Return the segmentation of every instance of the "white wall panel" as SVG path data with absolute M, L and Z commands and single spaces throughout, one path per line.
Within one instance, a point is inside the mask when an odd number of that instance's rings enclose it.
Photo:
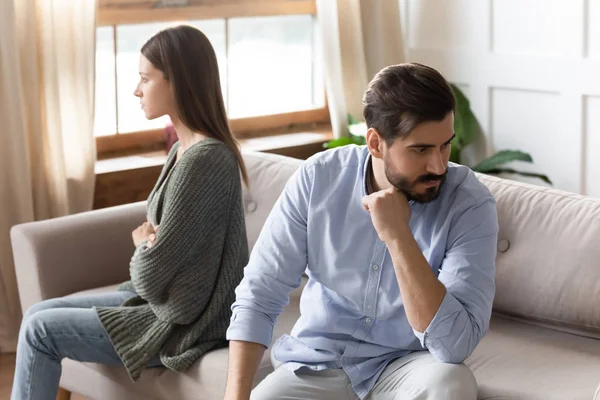
M 492 48 L 494 52 L 505 54 L 520 54 L 550 56 L 561 55 L 565 52 L 564 30 L 571 28 L 564 22 L 565 8 L 569 7 L 571 0 L 492 0 Z
M 517 89 L 494 88 L 491 92 L 491 115 L 492 127 L 491 132 L 494 146 L 496 150 L 509 149 L 517 149 L 525 151 L 531 154 L 535 162 L 534 166 L 519 163 L 518 168 L 546 173 L 557 187 L 572 191 L 579 192 L 579 181 L 571 179 L 580 175 L 580 156 L 579 149 L 575 146 L 566 145 L 565 136 L 566 127 L 562 109 L 562 99 L 559 93 L 532 91 Z
M 585 97 L 584 109 L 585 121 L 586 148 L 584 153 L 586 153 L 585 160 L 585 179 L 586 193 L 591 196 L 600 197 L 600 96 Z
M 585 8 L 587 12 L 585 28 L 586 40 L 586 56 L 595 59 L 600 59 L 600 0 L 586 0 Z
M 480 32 L 487 27 L 486 21 L 481 21 L 479 17 L 486 6 L 485 2 L 480 0 L 454 0 L 450 1 L 444 0 L 405 0 L 405 9 L 408 13 L 408 25 L 407 30 L 409 47 L 416 48 L 423 48 L 443 50 L 478 48 L 486 48 L 486 43 Z

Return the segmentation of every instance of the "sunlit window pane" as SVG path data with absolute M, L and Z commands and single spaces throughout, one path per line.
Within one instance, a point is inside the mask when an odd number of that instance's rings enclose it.
M 116 111 L 115 88 L 114 57 L 114 50 L 113 46 L 114 40 L 112 27 L 98 27 L 96 35 L 96 64 L 95 87 L 95 108 L 94 131 L 95 136 L 110 135 L 116 133 Z
M 164 127 L 168 120 L 167 116 L 151 121 L 146 119 L 133 92 L 139 80 L 138 68 L 141 47 L 147 40 L 162 29 L 183 23 L 197 27 L 207 35 L 217 55 L 223 94 L 229 118 L 240 118 L 290 112 L 324 106 L 323 73 L 315 17 L 310 15 L 234 18 L 227 20 L 209 20 L 122 25 L 116 26 L 116 86 L 115 79 L 114 39 L 112 27 L 97 27 L 96 105 L 95 136 L 133 132 Z
M 312 15 L 235 18 L 229 20 L 229 118 L 235 118 L 273 114 L 307 109 L 324 105 L 321 64 L 318 58 L 319 53 L 314 45 L 314 24 Z

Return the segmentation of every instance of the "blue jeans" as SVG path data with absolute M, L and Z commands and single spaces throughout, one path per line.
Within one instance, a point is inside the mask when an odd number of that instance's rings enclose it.
M 17 349 L 15 372 L 11 400 L 38 400 L 42 399 L 55 400 L 57 394 L 61 372 L 61 359 L 66 358 L 78 361 L 99 363 L 109 365 L 123 365 L 115 350 L 95 311 L 93 306 L 116 307 L 136 294 L 129 292 L 111 292 L 102 294 L 78 297 L 67 297 L 47 300 L 34 305 L 25 313 L 20 331 Z M 148 366 L 157 366 L 161 365 L 157 355 Z

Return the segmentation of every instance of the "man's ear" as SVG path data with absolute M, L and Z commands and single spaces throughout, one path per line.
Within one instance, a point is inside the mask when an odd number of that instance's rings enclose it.
M 384 150 L 385 142 L 383 138 L 378 131 L 374 128 L 369 128 L 366 134 L 366 144 L 368 148 L 371 155 L 376 158 L 381 159 L 384 157 Z

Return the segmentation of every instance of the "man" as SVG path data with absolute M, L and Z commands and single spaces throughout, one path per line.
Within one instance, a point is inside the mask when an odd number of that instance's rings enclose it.
M 259 361 L 272 340 L 273 325 L 289 299 L 290 292 L 299 285 L 304 271 L 309 278 L 300 300 L 301 315 L 290 335 L 282 336 L 272 348 L 272 359 L 279 367 L 253 390 L 252 400 L 281 399 L 464 399 L 477 399 L 477 386 L 472 372 L 463 363 L 488 330 L 494 292 L 495 257 L 498 227 L 495 200 L 467 167 L 449 163 L 455 101 L 450 85 L 436 70 L 419 64 L 400 64 L 382 69 L 369 84 L 363 99 L 364 117 L 367 125 L 366 146 L 348 146 L 315 155 L 305 163 L 289 181 L 264 226 L 238 289 L 228 334 L 230 353 L 226 400 L 248 399 Z

